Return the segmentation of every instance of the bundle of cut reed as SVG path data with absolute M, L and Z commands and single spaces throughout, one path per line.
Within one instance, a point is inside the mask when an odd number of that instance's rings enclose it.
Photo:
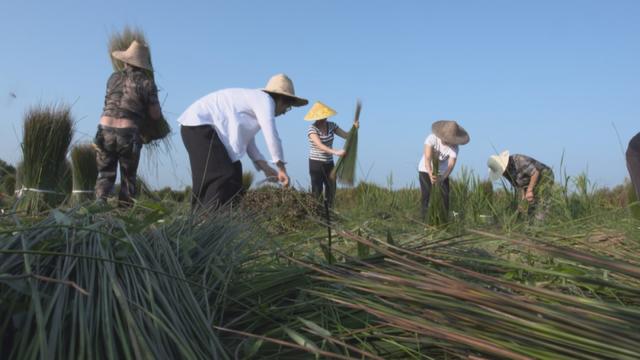
M 439 180 L 432 184 L 430 195 L 429 205 L 427 211 L 427 223 L 432 226 L 438 226 L 447 223 L 447 214 L 446 205 L 444 201 L 440 170 L 440 152 L 434 148 L 432 152 L 431 163 L 433 175 Z
M 91 144 L 85 143 L 74 146 L 71 151 L 71 157 L 73 177 L 73 181 L 72 200 L 76 205 L 89 200 L 95 199 L 95 186 L 98 173 L 95 147 Z
M 16 171 L 15 167 L 11 165 L 0 159 L 0 193 L 7 195 L 13 195 L 14 190 L 15 186 L 15 175 Z
M 359 126 L 354 125 L 359 122 L 359 120 L 361 109 L 361 103 L 358 99 L 356 106 L 354 121 L 354 123 L 349 132 L 346 140 L 344 149 L 346 153 L 344 156 L 339 159 L 331 174 L 331 178 L 344 185 L 353 186 L 355 179 L 355 173 L 357 154 L 358 134 Z
M 55 207 L 63 201 L 68 192 L 65 186 L 65 173 L 69 170 L 66 155 L 73 135 L 74 125 L 69 105 L 37 105 L 28 110 L 25 117 L 22 147 L 23 159 L 19 169 L 19 181 L 20 187 L 17 191 L 18 199 L 17 209 L 30 214 L 34 214 L 46 208 Z
M 110 55 L 115 51 L 123 51 L 127 49 L 134 40 L 149 47 L 149 43 L 147 41 L 143 31 L 138 28 L 134 28 L 127 26 L 119 33 L 113 33 L 109 39 L 108 48 L 114 71 L 124 71 L 124 63 Z M 152 145 L 153 148 L 157 148 L 162 141 L 167 147 L 168 143 L 167 136 L 172 132 L 169 124 L 164 117 L 159 121 L 153 121 L 150 119 L 145 119 L 141 123 L 139 127 L 141 137 L 144 144 Z M 155 80 L 153 71 L 146 71 L 148 77 Z M 150 54 L 149 63 L 152 64 Z

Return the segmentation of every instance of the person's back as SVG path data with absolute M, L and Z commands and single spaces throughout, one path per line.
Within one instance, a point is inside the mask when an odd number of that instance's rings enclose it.
M 128 119 L 138 126 L 143 121 L 147 120 L 149 108 L 157 99 L 157 89 L 153 79 L 148 76 L 143 69 L 129 67 L 125 69 L 126 70 L 114 72 L 108 80 L 104 106 L 102 116 L 117 119 Z
M 230 88 L 213 92 L 197 100 L 187 108 L 179 118 L 181 136 L 189 157 L 191 166 L 193 190 L 192 207 L 215 208 L 229 202 L 234 196 L 242 194 L 242 165 L 240 159 L 247 153 L 255 166 L 269 177 L 278 179 L 284 186 L 288 186 L 289 178 L 286 172 L 282 143 L 276 128 L 275 117 L 286 113 L 291 107 L 307 105 L 308 100 L 295 96 L 292 81 L 285 74 L 277 74 L 271 78 L 264 89 Z M 274 170 L 267 163 L 257 147 L 254 137 L 260 130 L 263 134 L 267 147 L 278 170 Z
M 245 114 L 256 117 L 256 107 L 272 107 L 270 103 L 272 102 L 268 94 L 258 89 L 234 88 L 229 88 L 216 91 L 202 97 L 189 106 L 179 118 L 178 121 L 181 125 L 190 126 L 195 126 L 208 123 L 213 125 L 217 120 L 221 123 L 240 114 Z

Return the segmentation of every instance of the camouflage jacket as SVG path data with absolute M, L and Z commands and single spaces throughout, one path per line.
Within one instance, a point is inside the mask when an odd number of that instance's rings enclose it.
M 508 157 L 510 158 L 504 175 L 511 184 L 513 186 L 517 188 L 523 188 L 529 185 L 531 178 L 534 173 L 534 170 L 538 170 L 541 174 L 546 171 L 551 172 L 550 167 L 528 156 L 519 154 L 515 154 Z
M 124 69 L 126 70 L 114 72 L 110 77 L 108 81 L 103 111 L 102 116 L 107 116 L 115 118 L 123 118 L 131 120 L 139 124 L 147 119 L 149 108 L 158 103 L 157 88 L 153 79 L 142 70 L 138 69 Z

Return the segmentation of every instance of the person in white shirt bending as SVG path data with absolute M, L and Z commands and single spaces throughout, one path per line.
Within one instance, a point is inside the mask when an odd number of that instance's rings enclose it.
M 219 90 L 203 97 L 188 107 L 178 120 L 181 125 L 181 136 L 189 156 L 192 175 L 192 207 L 197 208 L 214 209 L 227 203 L 242 191 L 242 167 L 240 159 L 247 153 L 257 169 L 263 171 L 268 178 L 275 178 L 286 187 L 290 183 L 286 168 L 282 145 L 275 123 L 275 117 L 284 114 L 292 108 L 306 105 L 308 101 L 295 95 L 292 81 L 285 74 L 277 74 L 271 78 L 264 89 L 249 89 L 235 88 Z M 257 148 L 254 137 L 262 129 L 272 161 L 276 166 L 277 170 L 268 165 L 264 157 Z
M 470 138 L 465 129 L 460 126 L 454 121 L 443 120 L 432 123 L 432 133 L 425 139 L 424 146 L 423 155 L 419 163 L 419 179 L 421 191 L 421 208 L 422 218 L 424 219 L 427 213 L 432 185 L 439 181 L 440 183 L 447 212 L 449 208 L 449 197 L 450 187 L 449 176 L 453 170 L 456 164 L 459 150 L 459 145 L 464 145 L 468 143 Z M 432 170 L 432 156 L 437 153 L 439 157 L 439 169 L 437 178 Z

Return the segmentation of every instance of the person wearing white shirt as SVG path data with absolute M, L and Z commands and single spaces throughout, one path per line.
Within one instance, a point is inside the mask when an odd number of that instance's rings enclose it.
M 432 133 L 426 139 L 424 143 L 423 154 L 418 166 L 421 192 L 421 211 L 423 220 L 427 213 L 432 185 L 438 182 L 440 183 L 445 205 L 448 212 L 449 206 L 449 197 L 450 187 L 449 176 L 453 170 L 456 164 L 460 145 L 468 144 L 470 138 L 465 129 L 460 126 L 454 121 L 443 120 L 432 123 Z M 439 158 L 439 167 L 438 176 L 435 175 L 432 168 L 432 157 L 437 155 Z
M 276 179 L 287 187 L 290 180 L 286 171 L 282 143 L 275 124 L 275 117 L 284 114 L 292 108 L 306 105 L 308 101 L 295 95 L 292 81 L 285 74 L 277 74 L 271 78 L 264 89 L 247 89 L 235 88 L 219 90 L 203 97 L 188 107 L 178 120 L 181 126 L 181 136 L 189 156 L 192 175 L 192 207 L 216 208 L 227 203 L 242 191 L 242 166 L 240 160 L 247 153 L 257 170 L 263 171 L 268 178 Z M 272 161 L 276 165 L 277 171 L 269 165 L 255 143 L 255 136 L 261 129 Z

